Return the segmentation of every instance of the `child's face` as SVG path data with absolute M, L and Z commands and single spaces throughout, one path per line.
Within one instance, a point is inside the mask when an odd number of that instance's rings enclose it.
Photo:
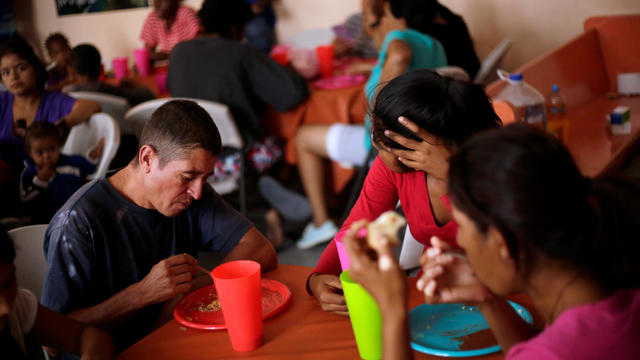
M 67 65 L 69 65 L 69 61 L 71 50 L 68 45 L 60 41 L 53 41 L 47 49 L 49 55 L 51 59 L 55 61 L 57 65 L 57 67 L 61 68 L 66 69 Z
M 29 155 L 33 160 L 37 167 L 53 166 L 59 161 L 60 151 L 58 140 L 54 137 L 48 135 L 47 137 L 37 138 L 29 140 Z
M 15 266 L 12 264 L 0 263 L 0 329 L 4 327 L 17 295 L 17 283 L 15 273 Z

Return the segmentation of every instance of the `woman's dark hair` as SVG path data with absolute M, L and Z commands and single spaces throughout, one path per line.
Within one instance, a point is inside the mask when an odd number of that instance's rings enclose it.
M 87 76 L 93 80 L 97 80 L 99 78 L 102 71 L 101 64 L 101 56 L 97 48 L 90 44 L 81 44 L 74 47 L 71 51 L 69 63 L 76 74 Z
M 397 121 L 400 116 L 407 117 L 421 128 L 440 138 L 448 148 L 454 149 L 473 134 L 486 129 L 499 127 L 501 123 L 482 87 L 471 83 L 442 76 L 433 71 L 425 69 L 418 69 L 403 74 L 395 78 L 382 87 L 369 114 L 372 120 L 372 141 L 393 148 L 404 148 L 384 135 L 385 130 L 390 130 L 417 141 L 422 141 Z
M 483 233 L 492 225 L 503 235 L 520 271 L 528 275 L 537 254 L 541 253 L 548 257 L 572 264 L 597 280 L 603 286 L 612 290 L 640 285 L 640 264 L 637 260 L 640 244 L 635 237 L 640 227 L 640 191 L 637 183 L 620 177 L 607 176 L 591 179 L 583 177 L 566 148 L 554 137 L 532 127 L 520 124 L 514 124 L 501 129 L 480 134 L 467 141 L 450 159 L 449 178 L 449 191 L 453 204 L 470 218 Z
M 44 65 L 36 55 L 30 45 L 23 40 L 19 39 L 12 39 L 4 43 L 0 48 L 0 59 L 6 55 L 10 54 L 14 54 L 28 62 L 34 69 L 36 74 L 36 86 L 40 93 L 44 91 L 47 78 L 47 73 Z
M 429 27 L 437 13 L 438 2 L 435 0 L 388 0 L 392 14 L 397 18 L 403 18 L 406 22 L 408 28 L 423 32 Z
M 246 23 L 253 18 L 253 13 L 249 5 L 246 1 L 231 0 L 205 0 L 197 14 L 200 20 L 200 24 L 206 33 L 216 33 L 225 38 L 231 38 L 233 29 L 237 29 L 237 31 L 241 31 Z
M 15 258 L 15 250 L 13 242 L 9 237 L 5 228 L 3 225 L 0 225 L 0 263 L 12 264 Z

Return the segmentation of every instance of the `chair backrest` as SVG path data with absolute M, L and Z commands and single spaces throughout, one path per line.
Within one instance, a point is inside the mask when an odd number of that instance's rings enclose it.
M 477 84 L 481 84 L 485 85 L 491 81 L 492 81 L 491 76 L 494 76 L 498 67 L 499 67 L 501 61 L 504 57 L 509 49 L 511 45 L 511 40 L 507 38 L 502 40 L 485 58 L 482 62 L 479 70 L 475 77 L 473 82 Z
M 107 113 L 115 119 L 118 123 L 122 134 L 127 134 L 131 131 L 123 121 L 126 113 L 130 108 L 129 104 L 126 98 L 122 97 L 98 92 L 84 91 L 75 91 L 68 94 L 77 99 L 83 99 L 96 101 L 100 104 L 102 108 L 101 112 Z
M 171 100 L 190 100 L 195 102 L 206 110 L 212 118 L 220 133 L 223 146 L 233 147 L 241 150 L 243 146 L 243 141 L 233 119 L 233 117 L 228 107 L 223 104 L 207 100 L 191 98 L 164 98 L 162 99 L 156 99 L 144 102 L 130 109 L 125 116 L 125 122 L 132 124 L 138 129 L 136 133 L 139 137 L 146 122 L 154 111 L 165 103 Z
M 105 139 L 104 144 L 103 153 L 97 165 L 96 172 L 89 177 L 94 178 L 98 178 L 103 177 L 106 173 L 110 163 L 117 151 L 120 144 L 120 130 L 118 125 L 114 119 L 109 115 L 105 113 L 98 113 L 93 115 L 87 122 L 77 125 L 72 128 L 66 141 L 62 149 L 62 153 L 68 155 L 80 155 L 86 157 L 91 150 L 96 147 L 102 137 Z
M 32 291 L 39 300 L 46 275 L 46 262 L 43 249 L 43 240 L 48 224 L 40 224 L 38 225 L 32 225 L 18 228 L 8 231 L 9 237 L 13 240 L 16 251 L 16 257 L 14 263 L 16 267 L 16 273 L 18 286 Z

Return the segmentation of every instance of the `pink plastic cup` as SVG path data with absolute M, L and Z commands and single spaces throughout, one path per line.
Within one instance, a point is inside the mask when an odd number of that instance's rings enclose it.
M 325 78 L 333 76 L 334 70 L 334 52 L 333 45 L 327 45 L 323 46 L 318 46 L 316 49 L 316 55 L 317 57 L 319 70 L 322 77 Z
M 122 78 L 127 76 L 128 70 L 128 61 L 127 57 L 115 57 L 112 61 L 113 68 L 115 76 L 118 81 Z
M 148 76 L 150 69 L 149 56 L 149 52 L 147 48 L 143 47 L 144 48 L 134 49 L 134 58 L 138 72 L 142 76 Z
M 263 344 L 262 292 L 260 282 L 260 264 L 254 261 L 246 260 L 239 260 L 223 264 L 217 267 L 211 272 L 220 303 L 225 323 L 227 327 L 232 347 L 236 351 L 243 352 L 255 350 Z
M 340 237 L 336 236 L 335 242 L 340 262 L 343 271 L 347 271 L 350 267 L 350 263 L 346 249 L 341 236 Z
M 167 78 L 167 73 L 160 73 L 155 75 L 156 82 L 159 95 L 160 94 L 164 94 L 168 92 L 167 85 L 166 86 Z

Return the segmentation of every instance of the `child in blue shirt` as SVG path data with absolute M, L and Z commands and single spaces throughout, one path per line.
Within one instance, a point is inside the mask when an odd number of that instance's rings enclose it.
M 84 184 L 87 176 L 95 171 L 95 165 L 83 157 L 78 155 L 68 156 L 60 153 L 61 141 L 59 130 L 53 124 L 46 122 L 37 122 L 28 128 L 25 138 L 25 149 L 30 158 L 25 161 L 25 168 L 21 175 L 20 194 L 21 200 L 26 203 L 27 211 L 32 217 L 32 223 L 48 223 L 57 210 L 63 205 L 70 196 Z M 102 151 L 103 139 L 101 144 L 91 152 L 90 158 L 99 158 Z

